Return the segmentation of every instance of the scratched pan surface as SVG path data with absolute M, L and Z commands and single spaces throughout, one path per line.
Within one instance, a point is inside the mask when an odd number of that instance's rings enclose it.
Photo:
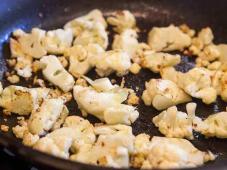
M 11 32 L 17 28 L 21 28 L 28 31 L 33 27 L 37 26 L 45 29 L 49 29 L 61 27 L 64 23 L 73 18 L 84 14 L 90 10 L 96 8 L 101 9 L 107 17 L 112 12 L 117 10 L 126 9 L 132 11 L 137 18 L 138 26 L 143 31 L 140 35 L 140 41 L 146 41 L 147 30 L 154 26 L 166 26 L 171 23 L 178 24 L 186 23 L 197 30 L 206 26 L 210 26 L 214 31 L 216 43 L 227 42 L 227 24 L 226 20 L 227 10 L 227 4 L 225 0 L 214 1 L 210 0 L 204 0 L 197 1 L 189 0 L 185 1 L 177 0 L 125 0 L 91 0 L 67 0 L 63 1 L 59 0 L 1 0 L 0 5 L 0 80 L 6 85 L 8 84 L 4 79 L 3 73 L 7 70 L 5 61 L 9 56 L 9 52 L 8 39 Z M 103 169 L 113 169 L 111 168 L 103 168 L 64 160 L 47 155 L 23 146 L 10 132 L 6 134 L 0 133 L 0 144 L 6 147 L 12 152 L 16 154 L 18 158 L 25 159 L 40 167 L 45 167 L 63 169 L 73 169 L 77 170 L 84 169 L 94 170 Z M 200 135 L 196 135 L 196 139 L 192 143 L 199 148 L 203 150 L 210 150 L 219 155 L 216 161 L 209 163 L 204 166 L 196 169 L 206 170 L 217 169 L 227 169 L 227 141 L 213 138 L 207 139 Z M 158 114 L 157 110 L 145 106 L 141 101 L 138 107 L 140 116 L 133 126 L 133 132 L 135 135 L 143 132 L 153 135 L 161 135 L 151 122 L 152 117 Z M 137 75 L 130 75 L 125 76 L 126 86 L 135 89 L 139 86 L 138 95 L 141 96 L 145 82 L 152 78 L 158 78 L 159 74 L 154 74 L 147 70 L 143 70 Z M 216 103 L 209 105 L 202 104 L 199 100 L 195 100 L 198 104 L 197 112 L 199 116 L 204 118 L 213 113 L 225 110 L 226 104 L 218 98 Z M 182 63 L 177 66 L 178 70 L 185 72 L 193 67 L 193 59 L 186 56 L 182 56 Z M 68 106 L 72 114 L 80 115 L 75 102 L 71 102 Z M 11 116 L 6 124 L 12 126 L 15 124 L 15 117 Z M 93 70 L 87 75 L 92 78 L 98 78 Z M 93 122 L 99 122 L 93 117 L 89 116 L 88 119 Z M 22 81 L 21 85 L 28 86 L 29 82 Z M 180 105 L 178 109 L 185 110 L 185 105 Z M 117 79 L 119 83 L 122 78 L 118 78 L 113 75 L 111 77 Z M 2 114 L 0 115 L 0 123 L 4 122 Z

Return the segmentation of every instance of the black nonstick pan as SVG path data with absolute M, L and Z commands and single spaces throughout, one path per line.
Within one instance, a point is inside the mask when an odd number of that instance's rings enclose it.
M 95 8 L 102 10 L 107 17 L 110 13 L 117 10 L 128 9 L 136 16 L 138 25 L 142 31 L 140 34 L 140 41 L 146 41 L 147 31 L 154 26 L 166 26 L 172 23 L 178 25 L 185 23 L 197 30 L 204 27 L 209 26 L 213 29 L 215 36 L 215 43 L 227 43 L 227 1 L 223 0 L 189 0 L 185 1 L 181 0 L 0 0 L 0 79 L 5 86 L 7 83 L 4 79 L 4 72 L 7 71 L 5 60 L 10 57 L 8 41 L 10 35 L 16 28 L 20 28 L 28 32 L 33 27 L 40 27 L 46 29 L 51 29 L 63 26 L 68 21 L 78 16 L 82 15 Z M 44 167 L 50 169 L 90 170 L 113 169 L 111 168 L 104 168 L 65 160 L 45 154 L 24 146 L 13 135 L 11 131 L 7 133 L 0 132 L 0 145 L 7 148 L 19 158 L 24 159 L 39 167 Z M 213 170 L 211 169 L 223 170 L 227 170 L 227 140 L 214 138 L 206 139 L 198 134 L 196 139 L 192 141 L 194 145 L 202 150 L 210 150 L 219 156 L 216 160 L 196 169 L 203 170 Z M 159 113 L 153 108 L 144 106 L 143 102 L 140 102 L 138 109 L 140 113 L 140 117 L 133 125 L 133 131 L 134 135 L 144 132 L 152 135 L 161 135 L 151 122 L 152 118 Z M 141 96 L 145 82 L 152 78 L 157 78 L 160 76 L 147 70 L 143 70 L 137 75 L 130 75 L 125 76 L 126 86 L 135 89 L 139 87 L 138 95 Z M 199 116 L 204 118 L 213 113 L 225 110 L 226 103 L 218 99 L 216 103 L 210 105 L 206 105 L 197 100 L 198 107 L 197 112 Z M 177 66 L 178 70 L 185 72 L 193 67 L 193 57 L 182 56 L 182 63 Z M 7 123 L 4 122 L 4 116 L 0 115 L 0 123 L 8 124 L 10 126 L 14 126 L 16 118 L 12 116 L 8 119 Z M 75 102 L 71 102 L 68 106 L 70 110 L 71 114 L 81 115 L 76 106 Z M 87 75 L 92 78 L 98 78 L 92 71 Z M 87 117 L 91 122 L 98 122 L 94 117 Z M 179 105 L 179 110 L 185 110 L 185 105 Z M 23 80 L 21 85 L 27 86 L 30 84 Z M 116 79 L 120 82 L 122 78 L 118 78 L 113 75 Z

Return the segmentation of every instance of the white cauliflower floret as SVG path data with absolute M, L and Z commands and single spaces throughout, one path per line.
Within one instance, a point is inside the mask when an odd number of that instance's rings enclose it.
M 91 60 L 93 60 L 93 56 L 95 55 L 99 55 L 99 54 L 104 52 L 103 48 L 97 44 L 90 44 L 86 46 L 79 45 L 75 45 L 67 50 L 65 53 L 65 56 L 69 56 L 70 65 L 69 67 L 69 71 L 73 76 L 78 77 L 85 74 L 93 67 L 90 61 Z
M 69 158 L 69 150 L 72 149 L 76 152 L 78 152 L 84 146 L 90 145 L 94 143 L 96 138 L 94 132 L 93 126 L 88 121 L 81 118 L 77 116 L 69 116 L 71 117 L 67 117 L 63 127 L 55 130 L 39 140 L 34 146 L 34 149 L 36 149 L 53 155 L 65 158 Z
M 167 51 L 182 50 L 187 47 L 191 44 L 191 37 L 181 31 L 179 28 L 173 25 L 171 25 L 167 27 L 155 27 L 149 32 L 148 39 L 148 43 L 153 51 Z
M 0 98 L 0 106 L 7 110 L 8 111 L 21 115 L 29 115 L 33 109 L 35 109 L 38 107 L 39 103 L 42 99 L 46 98 L 49 92 L 49 89 L 45 88 L 36 88 L 30 89 L 25 87 L 10 85 L 12 86 L 9 86 L 4 89 Z
M 52 30 L 47 32 L 46 36 L 43 38 L 42 42 L 46 49 L 48 53 L 57 54 L 63 54 L 65 50 L 71 46 L 73 39 L 73 34 L 71 29 L 64 29 L 66 30 L 60 29 L 55 29 L 57 30 Z
M 173 106 L 162 112 L 158 115 L 153 118 L 153 122 L 155 125 L 155 126 L 159 128 L 159 131 L 167 137 L 185 138 L 192 139 L 194 138 L 192 129 L 193 119 L 195 118 L 195 114 L 196 104 L 194 103 L 190 103 L 186 105 L 186 106 L 188 114 L 184 113 L 185 112 L 178 111 L 176 106 Z
M 148 105 L 152 105 L 158 110 L 162 110 L 167 108 L 178 104 L 187 102 L 191 100 L 190 96 L 188 95 L 173 82 L 169 80 L 157 79 L 152 79 L 148 82 L 146 82 L 145 87 L 146 85 L 146 89 L 143 93 L 142 98 L 145 104 Z
M 45 78 L 52 83 L 57 86 L 62 90 L 65 92 L 67 92 L 71 90 L 72 89 L 75 82 L 71 74 L 68 73 L 61 64 L 57 57 L 52 55 L 48 55 L 50 56 L 43 56 L 40 61 L 46 65 L 44 69 L 42 71 Z
M 217 97 L 217 93 L 216 89 L 212 87 L 212 75 L 210 71 L 204 68 L 200 67 L 197 68 L 194 68 L 185 73 L 179 72 L 177 71 L 173 68 L 167 68 L 162 70 L 161 73 L 162 77 L 166 79 L 169 79 L 173 81 L 181 88 L 187 93 L 193 97 L 202 99 L 202 101 L 206 104 L 214 103 Z
M 198 118 L 193 121 L 195 131 L 199 132 L 205 136 L 206 137 L 212 137 L 223 138 L 227 138 L 227 112 L 225 111 L 226 112 L 222 112 L 216 113 L 211 115 L 203 121 L 202 119 Z
M 136 27 L 136 20 L 134 16 L 131 12 L 127 10 L 122 10 L 124 11 L 118 11 L 112 14 L 113 15 L 109 17 L 108 16 L 107 21 L 110 25 L 114 26 L 114 30 L 119 33 L 123 32 L 126 29 L 131 29 Z
M 75 45 L 81 45 L 85 46 L 91 44 L 98 44 L 104 49 L 106 49 L 108 45 L 108 35 L 106 31 L 104 26 L 101 23 L 97 22 L 95 22 L 93 27 L 92 29 L 83 31 L 83 32 L 79 34 L 76 38 L 73 43 Z
M 83 87 L 78 85 L 74 86 L 74 97 L 79 107 L 84 115 L 88 114 L 87 113 L 91 114 L 95 116 L 101 120 L 109 124 L 114 124 L 118 123 L 129 124 L 133 123 L 138 117 L 139 115 L 138 111 L 136 111 L 135 107 L 127 105 L 121 103 L 126 100 L 128 95 L 128 91 L 126 89 L 122 89 L 118 87 L 108 90 L 109 86 L 99 86 L 96 84 L 93 89 L 92 87 Z M 95 88 L 97 89 L 98 86 L 100 90 L 104 90 L 103 91 L 98 91 L 94 89 Z M 101 80 L 99 83 L 103 84 L 102 83 Z M 101 87 L 106 87 L 104 88 L 100 88 Z
M 203 152 L 194 147 L 190 142 L 184 139 L 170 138 L 160 137 L 154 136 L 151 141 L 151 145 L 152 145 L 149 151 L 149 154 L 146 161 L 144 163 L 142 167 L 143 168 L 159 168 L 163 169 L 174 168 L 190 168 L 200 166 L 204 164 L 204 162 L 210 161 L 215 159 L 215 156 L 210 152 Z
M 85 15 L 74 19 L 68 22 L 64 27 L 65 29 L 69 28 L 72 29 L 75 35 L 76 36 L 77 36 L 82 32 L 85 30 L 89 30 L 93 28 L 95 23 L 101 23 L 104 27 L 105 29 L 107 26 L 107 24 L 105 20 L 101 11 L 97 9 L 90 11 L 89 13 Z
M 19 30 L 14 31 L 13 35 L 15 36 L 16 40 L 11 40 L 10 44 L 12 56 L 15 57 L 19 57 L 30 56 L 34 58 L 39 58 L 47 54 L 47 52 L 45 48 L 42 43 L 42 39 L 45 37 L 46 31 L 37 28 L 33 28 L 31 32 L 32 33 L 26 33 L 19 29 Z
M 29 119 L 28 124 L 29 131 L 33 134 L 43 135 L 52 128 L 54 124 L 60 116 L 60 115 L 63 110 L 63 106 L 64 102 L 63 100 L 59 98 L 60 99 L 44 99 L 44 100 L 39 108 L 32 111 L 31 115 Z
M 132 29 L 125 29 L 121 34 L 117 35 L 114 36 L 114 40 L 112 45 L 112 49 L 114 50 L 117 49 L 121 49 L 128 53 L 128 55 L 132 58 L 136 51 L 138 47 L 139 43 L 137 39 L 138 36 L 137 35 L 136 31 Z
M 94 145 L 89 145 L 82 147 L 80 151 L 77 153 L 71 156 L 71 159 L 74 160 L 86 163 L 100 165 L 105 166 L 109 166 L 118 168 L 123 167 L 129 167 L 129 155 L 133 150 L 133 146 L 134 136 L 132 133 L 132 128 L 128 126 L 123 125 L 119 125 L 109 126 L 103 125 L 105 126 L 99 126 L 95 128 L 95 131 L 96 135 L 99 135 L 97 141 Z
M 144 52 L 144 57 L 141 64 L 143 66 L 141 67 L 147 68 L 156 73 L 161 72 L 159 71 L 165 67 L 169 67 L 174 66 L 180 63 L 181 62 L 181 58 L 180 55 L 174 55 L 166 53 L 157 52 L 151 51 L 148 51 Z
M 110 75 L 113 71 L 114 73 L 115 71 L 118 76 L 122 76 L 128 73 L 129 69 L 131 66 L 130 56 L 125 52 L 121 50 L 113 50 L 97 55 L 93 57 L 93 60 L 91 60 L 93 66 L 94 65 L 96 67 L 96 71 L 99 76 L 101 76 L 101 77 Z
M 193 68 L 188 72 L 184 74 L 180 77 L 179 84 L 179 86 L 183 88 L 185 91 L 186 92 L 192 96 L 197 98 L 201 98 L 204 103 L 208 104 L 212 103 L 216 100 L 217 94 L 216 90 L 212 87 L 211 80 L 211 75 L 209 71 L 203 68 Z

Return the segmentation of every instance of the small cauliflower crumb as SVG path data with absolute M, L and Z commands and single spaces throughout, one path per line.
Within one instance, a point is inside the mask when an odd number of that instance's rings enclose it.
M 134 93 L 130 93 L 128 97 L 127 103 L 130 105 L 135 105 L 139 104 L 139 97 L 133 92 Z
M 12 113 L 6 109 L 3 109 L 3 114 L 7 116 L 11 116 Z
M 138 74 L 140 72 L 141 68 L 139 64 L 135 63 L 133 63 L 129 69 L 131 73 L 132 72 L 134 74 Z
M 76 81 L 76 85 L 81 85 L 79 86 L 87 87 L 88 85 L 86 80 L 82 78 L 78 78 Z
M 40 70 L 44 69 L 46 66 L 46 65 L 38 60 L 37 60 L 33 62 L 32 65 L 32 71 L 35 73 L 39 71 Z
M 17 61 L 15 60 L 17 59 L 7 59 L 7 63 L 9 66 L 10 67 L 14 67 L 15 66 Z
M 7 79 L 10 83 L 15 84 L 19 82 L 20 80 L 19 76 L 15 75 L 10 75 L 12 76 L 8 76 Z
M 8 132 L 9 128 L 9 126 L 5 125 L 1 125 L 0 129 L 1 127 L 1 131 L 6 132 Z

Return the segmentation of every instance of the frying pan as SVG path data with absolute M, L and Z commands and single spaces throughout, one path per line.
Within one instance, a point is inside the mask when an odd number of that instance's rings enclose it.
M 36 26 L 46 29 L 52 29 L 63 26 L 64 23 L 78 16 L 82 15 L 95 8 L 102 10 L 105 16 L 110 15 L 112 11 L 127 9 L 131 11 L 136 16 L 138 25 L 141 30 L 139 41 L 146 41 L 147 31 L 154 26 L 166 26 L 172 23 L 177 25 L 185 23 L 198 30 L 209 25 L 214 30 L 215 38 L 215 43 L 227 42 L 227 23 L 226 19 L 227 13 L 227 4 L 225 0 L 219 0 L 215 1 L 209 0 L 199 0 L 201 1 L 189 0 L 185 1 L 179 0 L 105 0 L 50 0 L 0 0 L 0 79 L 5 86 L 7 83 L 4 78 L 3 74 L 7 69 L 5 60 L 10 57 L 8 41 L 10 35 L 17 27 L 27 31 Z M 52 169 L 99 170 L 106 169 L 110 170 L 114 168 L 106 168 L 68 161 L 39 152 L 22 145 L 13 135 L 11 131 L 7 133 L 0 132 L 0 145 L 7 148 L 21 159 L 24 159 L 37 166 Z M 227 170 L 227 141 L 223 139 L 215 139 L 217 138 L 206 139 L 202 136 L 196 133 L 196 139 L 191 142 L 197 147 L 202 150 L 210 150 L 214 153 L 219 155 L 216 160 L 196 169 L 203 170 L 210 170 L 212 169 Z M 138 109 L 141 115 L 133 125 L 133 131 L 134 135 L 144 132 L 152 135 L 161 135 L 151 122 L 152 118 L 159 113 L 155 109 L 145 106 L 141 100 Z M 139 87 L 137 94 L 141 97 L 145 82 L 152 78 L 157 78 L 160 76 L 147 70 L 143 70 L 137 75 L 130 75 L 125 76 L 126 82 L 126 86 L 135 89 Z M 210 105 L 206 105 L 195 99 L 198 105 L 197 113 L 200 117 L 204 118 L 213 113 L 225 110 L 226 104 L 218 98 L 216 103 Z M 182 56 L 182 62 L 176 68 L 184 73 L 194 66 L 193 57 Z M 15 116 L 9 117 L 7 123 L 2 120 L 5 118 L 1 113 L 0 119 L 0 123 L 8 124 L 10 126 L 14 126 L 16 121 Z M 71 114 L 81 115 L 74 101 L 68 104 Z M 98 78 L 94 71 L 90 71 L 87 75 L 92 78 Z M 91 116 L 87 118 L 92 122 L 98 122 L 98 120 Z M 19 85 L 28 86 L 29 83 L 23 80 Z M 185 105 L 178 105 L 180 110 L 185 111 Z M 111 78 L 116 78 L 119 83 L 121 78 L 116 77 L 112 74 Z M 113 40 L 110 37 L 110 42 Z

